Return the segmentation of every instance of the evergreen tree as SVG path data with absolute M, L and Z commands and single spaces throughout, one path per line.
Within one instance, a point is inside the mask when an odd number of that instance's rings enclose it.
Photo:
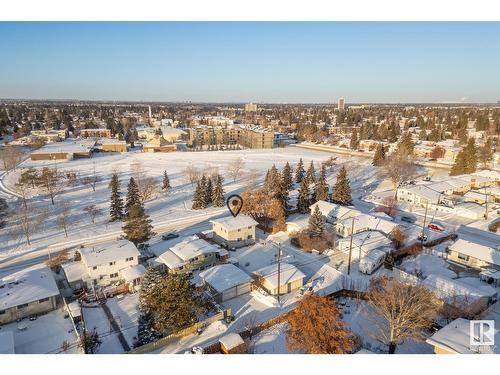
M 163 174 L 162 189 L 163 190 L 167 192 L 171 189 L 171 187 L 168 175 L 166 169 Z
M 287 162 L 282 172 L 282 181 L 284 189 L 288 192 L 292 190 L 293 186 L 293 182 L 292 171 L 290 164 Z
M 207 178 L 205 186 L 204 195 L 205 193 L 205 202 L 206 206 L 209 206 L 212 202 L 213 189 L 212 180 L 209 178 Z
M 129 181 L 125 205 L 125 212 L 126 216 L 128 216 L 129 210 L 132 206 L 137 205 L 141 205 L 140 198 L 139 190 L 137 184 L 132 176 Z
M 120 188 L 120 184 L 117 173 L 114 173 L 111 180 L 110 186 L 111 190 L 110 205 L 110 213 L 111 221 L 117 221 L 123 219 L 124 215 L 123 208 L 123 201 L 121 195 Z
M 347 176 L 347 171 L 343 165 L 337 176 L 337 180 L 334 186 L 332 196 L 332 201 L 339 204 L 346 205 L 350 205 L 352 201 L 350 185 L 349 180 Z
M 385 153 L 385 148 L 383 144 L 378 144 L 373 158 L 372 165 L 377 166 L 381 166 L 384 164 L 386 156 Z
M 329 188 L 326 179 L 326 169 L 325 165 L 322 165 L 321 169 L 320 176 L 315 186 L 314 197 L 314 202 L 316 202 L 320 200 L 325 201 L 329 200 L 328 199 L 328 192 Z
M 295 175 L 295 179 L 296 183 L 301 183 L 303 178 L 304 178 L 305 173 L 304 166 L 302 158 L 300 158 L 296 168 Z
M 273 164 L 272 168 L 268 171 L 268 175 L 266 177 L 266 181 L 264 185 L 266 189 L 272 192 L 275 192 L 279 190 L 280 178 L 280 174 L 275 165 Z
M 316 205 L 312 214 L 309 219 L 308 225 L 308 229 L 309 233 L 313 236 L 318 237 L 322 236 L 324 232 L 324 224 L 323 217 L 320 211 L 318 206 Z
M 413 155 L 414 147 L 415 145 L 409 132 L 406 132 L 402 137 L 398 145 L 396 152 L 401 155 L 404 156 L 409 156 Z
M 450 176 L 474 173 L 477 168 L 478 157 L 474 139 L 470 138 L 466 146 L 461 150 L 457 156 L 450 172 Z
M 197 184 L 193 197 L 192 205 L 192 209 L 202 209 L 206 207 L 205 196 L 203 188 L 201 181 L 198 181 Z
M 282 176 L 278 175 L 278 178 L 276 184 L 273 188 L 272 195 L 273 193 L 273 198 L 280 202 L 281 206 L 282 207 L 284 212 L 285 212 L 288 207 L 289 193 L 285 186 L 284 180 Z
M 315 170 L 313 161 L 311 161 L 308 169 L 306 173 L 305 180 L 306 178 L 307 183 L 311 184 L 316 182 L 316 172 Z
M 7 213 L 8 207 L 5 199 L 0 197 L 0 228 L 2 228 L 4 227 L 6 223 Z
M 350 148 L 353 149 L 358 149 L 359 143 L 357 130 L 355 129 L 354 129 L 351 135 L 350 144 Z
M 309 211 L 310 201 L 309 189 L 307 181 L 304 177 L 300 184 L 298 195 L 297 208 L 300 213 L 306 213 Z
M 224 200 L 224 192 L 222 182 L 223 184 L 223 180 L 221 175 L 217 175 L 215 186 L 213 190 L 212 197 L 213 206 L 216 207 L 223 207 L 225 203 Z
M 127 216 L 125 224 L 122 228 L 125 234 L 125 238 L 130 241 L 134 243 L 136 246 L 140 243 L 147 241 L 154 235 L 152 223 L 152 221 L 149 217 L 145 212 L 144 207 L 140 204 L 135 204 L 129 207 Z

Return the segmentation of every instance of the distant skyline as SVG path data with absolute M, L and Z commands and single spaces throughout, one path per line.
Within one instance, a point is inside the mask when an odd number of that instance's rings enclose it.
M 140 101 L 203 102 L 328 103 L 336 103 L 339 97 L 345 97 L 347 103 L 392 103 L 499 102 L 500 95 L 500 22 L 226 22 L 0 22 L 0 98 Z

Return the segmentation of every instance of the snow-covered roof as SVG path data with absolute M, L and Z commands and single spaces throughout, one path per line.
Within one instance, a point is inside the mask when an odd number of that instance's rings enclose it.
M 89 152 L 95 145 L 95 140 L 85 139 L 81 139 L 77 140 L 73 139 L 68 139 L 61 142 L 57 142 L 49 143 L 45 145 L 41 148 L 37 150 L 32 152 L 32 155 L 40 154 L 55 153 L 68 153 Z
M 472 302 L 476 299 L 486 297 L 491 297 L 497 294 L 496 290 L 490 286 L 486 285 L 480 288 L 474 286 L 459 280 L 460 279 L 453 279 L 443 276 L 444 275 L 431 274 L 423 281 L 423 285 L 435 293 L 439 298 L 457 303 L 458 301 L 453 299 L 471 299 L 467 302 Z
M 470 345 L 470 321 L 462 318 L 458 318 L 442 328 L 425 341 L 432 346 L 454 353 L 461 354 L 473 354 L 477 353 L 484 354 L 494 354 L 495 352 L 500 353 L 500 346 L 481 346 L 479 347 Z M 499 337 L 497 329 L 495 338 Z
M 62 264 L 61 267 L 62 267 L 67 280 L 70 283 L 77 281 L 86 279 L 88 275 L 87 269 L 84 264 L 80 261 L 74 261 Z
M 78 301 L 74 301 L 68 304 L 68 309 L 70 313 L 73 318 L 76 318 L 81 316 L 81 309 L 80 304 Z
M 287 263 L 282 263 L 280 269 L 280 286 L 302 279 L 306 277 L 298 268 L 291 264 Z M 255 271 L 255 275 L 256 274 L 264 278 L 271 284 L 273 288 L 278 288 L 278 264 L 274 264 Z
M 458 239 L 455 243 L 450 246 L 449 245 L 449 249 L 458 253 L 469 256 L 494 265 L 500 266 L 500 250 L 462 239 Z
M 110 145 L 121 144 L 126 145 L 126 141 L 117 139 L 109 138 L 102 138 L 98 140 L 98 144 L 105 145 Z
M 239 215 L 235 217 L 229 216 L 222 218 L 211 220 L 211 223 L 215 224 L 219 224 L 220 226 L 224 228 L 228 231 L 232 231 L 245 228 L 250 226 L 254 226 L 258 224 L 254 219 L 249 216 L 245 215 Z
M 177 268 L 183 265 L 185 262 L 173 252 L 171 250 L 167 250 L 167 251 L 160 255 L 159 255 L 157 259 L 167 266 L 168 268 L 172 269 Z
M 228 350 L 230 350 L 244 344 L 244 341 L 241 336 L 237 333 L 230 333 L 226 335 L 225 335 L 219 339 L 219 342 Z
M 464 195 L 465 198 L 477 199 L 486 200 L 487 195 L 483 194 L 485 193 L 483 192 L 471 190 L 467 192 Z
M 15 354 L 14 336 L 12 331 L 0 331 L 0 354 Z
M 472 176 L 480 176 L 486 178 L 490 180 L 499 180 L 500 178 L 500 172 L 495 170 L 480 170 L 482 171 L 478 171 L 472 174 Z
M 141 264 L 139 264 L 120 270 L 120 273 L 123 279 L 128 282 L 131 281 L 135 280 L 142 277 L 146 272 L 146 271 L 145 267 Z
M 364 253 L 366 253 L 374 249 L 380 248 L 391 244 L 391 240 L 389 239 L 383 234 L 377 231 L 366 231 L 357 233 L 352 236 L 353 247 L 361 247 Z M 345 238 L 339 241 L 339 243 L 346 244 L 350 244 L 351 237 Z
M 211 244 L 206 241 L 195 236 L 194 236 L 176 244 L 163 253 L 158 256 L 159 260 L 161 261 L 171 269 L 176 268 L 183 265 L 191 259 L 195 258 L 203 254 L 218 253 L 219 249 L 217 246 Z
M 91 267 L 130 257 L 138 257 L 140 253 L 132 242 L 122 239 L 124 240 L 117 240 L 110 242 L 96 245 L 92 247 L 79 249 L 82 259 L 88 267 Z
M 234 265 L 232 264 L 222 264 L 208 269 L 200 273 L 199 275 L 204 281 L 212 286 L 217 292 L 221 293 L 228 289 L 232 288 L 239 285 L 247 283 L 252 281 L 252 278 L 246 273 Z
M 493 248 L 499 248 L 500 240 L 500 235 L 495 233 L 464 225 L 460 225 L 455 232 L 460 239 L 464 239 L 481 245 Z
M 408 191 L 412 193 L 417 196 L 422 197 L 428 200 L 433 203 L 437 203 L 441 195 L 441 193 L 431 188 L 426 185 L 409 185 L 401 188 L 399 188 L 399 190 L 406 191 Z
M 0 279 L 0 310 L 5 310 L 20 305 L 25 304 L 58 295 L 59 291 L 51 270 L 43 264 L 38 264 L 8 275 Z
M 367 214 L 362 214 L 354 216 L 354 231 L 358 231 L 364 229 L 375 230 L 380 231 L 387 234 L 391 232 L 398 224 L 384 219 Z M 345 219 L 340 222 L 345 226 L 351 228 L 352 224 L 352 218 L 348 219 Z
M 337 204 L 329 202 L 323 201 L 319 201 L 310 206 L 311 213 L 314 211 L 316 206 L 318 206 L 319 210 L 323 216 L 328 217 L 332 217 L 342 219 L 354 216 L 360 214 L 360 211 L 356 210 L 354 207 L 344 206 Z

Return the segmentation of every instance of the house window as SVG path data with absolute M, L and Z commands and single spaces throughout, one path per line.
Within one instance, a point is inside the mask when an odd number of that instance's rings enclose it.
M 97 270 L 97 266 L 93 266 L 92 270 L 93 268 L 93 270 Z
M 243 239 L 241 237 L 237 239 L 237 241 L 241 241 Z
M 469 256 L 459 253 L 458 254 L 458 259 L 464 260 L 465 261 L 469 261 Z
M 118 277 L 118 273 L 112 273 L 114 274 L 110 274 L 110 278 L 113 278 Z
M 114 261 L 110 262 L 109 261 L 109 266 L 115 265 L 116 262 Z
M 6 310 L 0 310 L 0 315 L 2 315 L 6 313 Z
M 28 304 L 20 304 L 22 305 L 18 305 L 17 307 L 18 311 L 20 309 L 22 309 L 28 306 Z
M 248 226 L 248 228 L 246 229 L 251 229 L 252 227 L 253 226 Z
M 247 239 L 252 239 L 253 236 L 252 235 L 248 235 Z
M 238 232 L 241 232 L 241 229 L 238 229 Z
M 134 258 L 132 257 L 128 257 L 130 258 L 126 258 L 127 263 L 129 261 L 133 261 Z
M 41 303 L 46 302 L 50 299 L 48 298 L 42 298 L 44 299 L 41 299 L 37 302 Z

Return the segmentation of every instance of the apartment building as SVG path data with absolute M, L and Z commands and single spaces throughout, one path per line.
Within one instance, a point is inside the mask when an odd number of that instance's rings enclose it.
M 251 125 L 237 125 L 224 127 L 222 126 L 211 126 L 201 125 L 189 129 L 189 141 L 191 145 L 199 146 L 204 145 L 234 145 L 238 144 L 245 147 L 258 149 L 263 148 L 273 148 L 274 142 L 274 133 L 272 129 Z

